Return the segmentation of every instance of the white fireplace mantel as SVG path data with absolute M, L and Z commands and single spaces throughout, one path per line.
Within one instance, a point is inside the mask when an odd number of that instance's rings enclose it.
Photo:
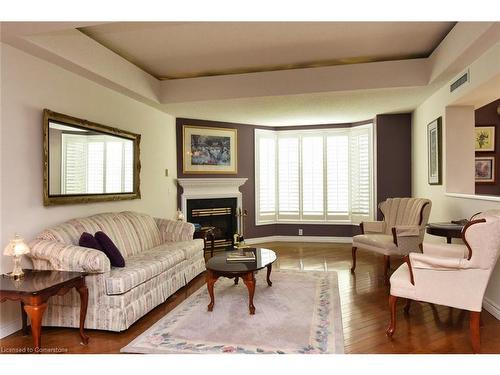
M 187 201 L 191 199 L 230 198 L 237 198 L 237 208 L 242 208 L 242 194 L 238 188 L 247 182 L 247 178 L 180 178 L 176 180 L 183 189 L 183 193 L 181 195 L 181 210 L 187 218 Z

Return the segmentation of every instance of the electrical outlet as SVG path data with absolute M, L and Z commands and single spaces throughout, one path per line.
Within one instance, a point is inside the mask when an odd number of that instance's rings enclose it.
M 298 235 L 301 236 L 303 235 L 303 229 L 298 229 Z
M 165 177 L 168 177 L 169 175 L 169 170 L 167 169 L 165 169 Z

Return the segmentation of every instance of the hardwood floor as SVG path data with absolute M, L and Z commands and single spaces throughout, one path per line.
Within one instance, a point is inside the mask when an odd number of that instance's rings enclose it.
M 388 287 L 384 286 L 382 257 L 362 250 L 358 250 L 356 274 L 352 276 L 349 271 L 351 264 L 351 247 L 344 244 L 296 243 L 265 243 L 265 246 L 276 251 L 279 258 L 273 269 L 320 270 L 331 270 L 338 272 L 344 334 L 345 353 L 472 353 L 469 335 L 469 321 L 468 312 L 447 307 L 415 302 L 412 304 L 409 316 L 403 314 L 404 300 L 398 301 L 397 328 L 392 340 L 385 336 L 385 330 L 389 321 L 388 298 Z M 200 275 L 189 284 L 138 321 L 125 332 L 117 333 L 103 331 L 87 330 L 90 340 L 88 347 L 80 345 L 78 329 L 44 327 L 42 334 L 42 346 L 46 348 L 59 348 L 70 353 L 116 353 L 127 344 L 187 298 L 191 294 L 206 283 L 204 275 Z M 481 339 L 482 353 L 500 353 L 500 322 L 483 309 L 482 318 Z M 32 346 L 31 336 L 22 336 L 21 331 L 0 340 L 0 346 L 4 352 L 10 348 Z M 395 259 L 391 262 L 392 269 L 397 268 L 401 262 Z

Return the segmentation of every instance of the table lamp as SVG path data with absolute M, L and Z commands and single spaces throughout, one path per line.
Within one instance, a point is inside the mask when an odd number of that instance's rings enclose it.
M 24 273 L 21 267 L 21 261 L 22 255 L 29 253 L 29 248 L 21 237 L 17 233 L 15 238 L 9 242 L 9 244 L 5 247 L 4 251 L 4 255 L 9 256 L 14 256 L 14 268 L 12 272 L 6 275 L 13 278 L 20 278 L 24 276 Z

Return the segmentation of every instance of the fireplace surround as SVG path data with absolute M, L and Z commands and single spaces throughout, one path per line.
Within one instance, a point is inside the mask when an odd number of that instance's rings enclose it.
M 215 237 L 215 247 L 223 247 L 232 245 L 233 237 L 234 233 L 240 233 L 239 223 L 236 217 L 238 210 L 243 208 L 242 195 L 239 189 L 247 180 L 247 178 L 179 178 L 177 181 L 182 190 L 181 199 L 181 211 L 189 222 L 200 224 L 203 227 L 215 227 L 214 231 Z

